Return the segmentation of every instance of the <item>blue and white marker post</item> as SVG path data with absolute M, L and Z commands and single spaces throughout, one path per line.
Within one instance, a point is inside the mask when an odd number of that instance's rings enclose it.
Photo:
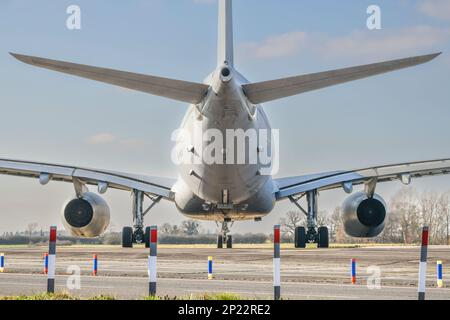
M 419 269 L 419 276 L 418 299 L 421 300 L 425 300 L 426 284 L 427 262 L 428 249 L 429 237 L 429 229 L 428 227 L 424 227 L 422 233 L 422 240 L 421 253 Z
M 3 273 L 5 269 L 5 258 L 4 253 L 1 253 L 0 256 L 0 273 Z
M 357 280 L 356 279 L 357 274 L 356 271 L 356 259 L 352 259 L 351 262 L 351 282 L 354 286 L 355 285 Z
M 273 260 L 274 288 L 274 300 L 280 300 L 281 298 L 281 282 L 280 261 L 280 240 L 281 236 L 280 233 L 280 225 L 276 225 L 274 228 L 274 256 Z
M 50 293 L 54 293 L 55 289 L 55 284 L 56 262 L 56 250 L 57 232 L 57 228 L 58 227 L 54 226 L 50 228 L 49 254 L 48 252 L 48 271 L 47 292 Z
M 211 256 L 209 257 L 208 258 L 208 280 L 213 280 L 213 257 Z
M 157 282 L 157 226 L 152 226 L 150 232 L 150 252 L 148 264 L 149 286 L 149 295 L 153 297 L 156 296 Z
M 99 255 L 95 254 L 93 256 L 93 270 L 92 274 L 94 277 L 97 276 L 98 272 L 98 256 Z
M 438 288 L 443 288 L 443 265 L 442 261 L 437 261 L 437 284 Z

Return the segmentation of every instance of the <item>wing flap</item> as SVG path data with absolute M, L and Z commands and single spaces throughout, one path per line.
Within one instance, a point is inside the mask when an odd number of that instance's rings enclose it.
M 114 85 L 167 98 L 189 103 L 197 104 L 201 102 L 207 94 L 209 86 L 202 84 L 165 78 L 128 72 L 90 66 L 48 59 L 11 53 L 18 60 L 27 64 L 67 74 Z
M 372 64 L 318 73 L 298 76 L 275 80 L 243 85 L 244 92 L 249 100 L 254 104 L 258 104 L 275 100 L 295 95 L 328 87 L 381 74 L 397 70 L 414 66 L 428 62 L 440 55 L 442 53 L 433 54 Z

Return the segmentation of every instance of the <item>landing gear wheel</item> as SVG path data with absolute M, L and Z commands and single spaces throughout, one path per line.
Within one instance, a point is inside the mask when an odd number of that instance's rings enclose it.
M 218 235 L 217 240 L 217 247 L 218 249 L 222 249 L 223 247 L 223 237 L 222 235 Z
M 306 248 L 306 228 L 304 227 L 297 227 L 295 230 L 295 248 Z
M 122 247 L 125 248 L 132 248 L 133 246 L 133 229 L 130 227 L 124 227 L 122 233 Z
M 227 244 L 227 249 L 231 249 L 233 248 L 233 244 L 232 237 L 233 236 L 229 235 L 228 234 L 226 242 Z
M 318 230 L 318 248 L 329 248 L 329 232 L 327 227 L 320 227 Z
M 150 237 L 151 229 L 150 227 L 146 227 L 144 235 L 144 238 L 145 248 L 149 248 L 150 246 Z

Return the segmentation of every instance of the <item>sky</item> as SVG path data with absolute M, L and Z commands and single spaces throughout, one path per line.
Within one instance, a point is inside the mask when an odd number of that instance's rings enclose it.
M 217 5 L 216 0 L 138 0 L 120 1 L 102 0 L 54 1 L 0 0 L 0 158 L 39 161 L 177 178 L 176 166 L 171 162 L 172 132 L 179 127 L 187 108 L 185 104 L 21 64 L 7 54 L 14 52 L 122 70 L 199 82 L 216 67 Z M 264 107 L 273 127 L 280 130 L 280 177 L 366 167 L 376 165 L 450 157 L 450 0 L 347 0 L 343 1 L 253 0 L 234 0 L 235 60 L 237 69 L 251 81 L 259 81 L 435 52 L 444 52 L 433 62 L 414 68 L 268 103 Z M 35 180 L 0 176 L 0 232 L 23 229 L 32 221 L 45 228 L 54 224 L 61 226 L 60 212 L 64 201 L 74 196 L 73 185 L 54 182 L 44 187 Z M 132 224 L 130 193 L 111 190 L 104 196 L 111 208 L 113 230 Z M 249 222 L 234 224 L 234 232 L 268 232 L 288 210 L 296 209 L 289 202 L 282 202 L 261 223 Z M 161 203 L 146 218 L 146 224 L 179 223 L 185 219 L 171 203 Z M 414 181 L 413 188 L 443 192 L 450 190 L 450 177 L 436 177 Z M 342 203 L 347 195 L 341 190 L 320 193 L 320 210 L 331 210 Z M 381 30 L 367 30 L 367 8 L 374 3 L 381 8 Z M 81 30 L 70 30 L 66 27 L 67 9 L 72 4 L 81 8 Z M 398 182 L 378 186 L 377 190 L 387 201 L 403 186 Z M 202 223 L 204 230 L 216 231 L 214 223 Z

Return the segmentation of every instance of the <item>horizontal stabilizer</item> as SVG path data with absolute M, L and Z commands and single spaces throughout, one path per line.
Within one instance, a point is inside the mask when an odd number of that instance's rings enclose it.
M 179 101 L 196 104 L 200 103 L 205 97 L 209 88 L 208 85 L 158 77 L 127 72 L 84 65 L 29 56 L 11 53 L 11 55 L 23 62 L 31 65 L 81 77 L 118 86 L 167 98 Z
M 330 71 L 292 77 L 282 79 L 243 85 L 244 92 L 252 104 L 258 104 L 275 100 L 323 88 L 365 78 L 397 70 L 414 66 L 428 62 L 440 55 L 441 53 L 433 54 L 372 64 Z

